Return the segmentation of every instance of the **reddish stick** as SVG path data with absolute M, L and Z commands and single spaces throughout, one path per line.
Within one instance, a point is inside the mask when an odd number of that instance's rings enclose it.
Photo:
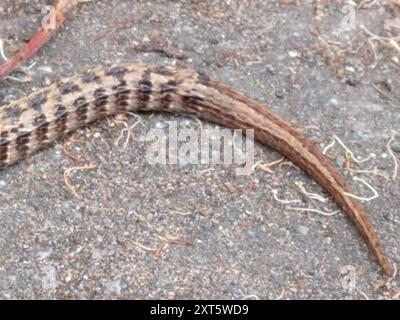
M 26 61 L 30 59 L 36 52 L 48 42 L 56 32 L 64 23 L 68 15 L 78 3 L 80 0 L 59 0 L 55 10 L 55 29 L 41 27 L 32 39 L 19 51 L 8 61 L 0 66 L 0 80 L 8 75 L 13 71 L 19 67 Z M 51 17 L 48 17 L 46 24 L 49 24 Z

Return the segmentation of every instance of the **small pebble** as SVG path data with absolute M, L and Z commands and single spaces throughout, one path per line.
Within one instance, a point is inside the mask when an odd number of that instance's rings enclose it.
M 288 54 L 291 58 L 295 58 L 300 56 L 300 54 L 296 51 L 289 51 Z
M 307 235 L 309 231 L 309 228 L 308 228 L 304 226 L 298 226 L 297 229 L 298 232 L 303 235 Z

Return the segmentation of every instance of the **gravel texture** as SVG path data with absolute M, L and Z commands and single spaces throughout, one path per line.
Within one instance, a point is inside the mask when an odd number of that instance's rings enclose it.
M 114 145 L 124 127 L 112 119 L 85 128 L 25 161 L 0 172 L 0 297 L 4 299 L 88 299 L 125 298 L 132 299 L 238 299 L 249 298 L 272 299 L 362 299 L 366 298 L 391 299 L 400 297 L 398 277 L 387 283 L 359 234 L 342 212 L 331 217 L 294 211 L 274 199 L 271 188 L 276 189 L 280 199 L 304 199 L 301 205 L 331 211 L 337 208 L 331 199 L 325 204 L 302 198 L 294 183 L 303 181 L 306 190 L 326 196 L 318 185 L 292 165 L 274 166 L 271 174 L 258 169 L 248 176 L 235 176 L 235 165 L 196 166 L 150 165 L 144 156 L 148 146 L 143 137 L 153 128 L 166 128 L 168 121 L 178 121 L 178 127 L 200 130 L 199 122 L 193 118 L 143 114 L 141 121 L 133 130 L 134 136 L 125 149 Z M 399 13 L 388 1 L 357 9 L 355 30 L 342 29 L 347 1 L 208 1 L 117 1 L 105 0 L 81 3 L 57 36 L 32 59 L 36 64 L 29 72 L 32 82 L 23 83 L 7 80 L 0 82 L 0 106 L 64 77 L 95 66 L 121 62 L 138 62 L 185 66 L 202 71 L 262 102 L 274 111 L 304 130 L 306 135 L 323 149 L 336 134 L 362 159 L 372 153 L 377 157 L 359 164 L 352 162 L 353 170 L 378 170 L 381 174 L 357 173 L 346 170 L 345 152 L 337 143 L 327 154 L 346 176 L 357 194 L 368 197 L 372 192 L 360 183 L 351 181 L 352 176 L 362 177 L 378 191 L 380 197 L 364 204 L 393 263 L 399 263 L 400 228 L 399 205 L 399 176 L 393 182 L 394 161 L 386 146 L 394 129 L 400 132 L 400 102 L 399 52 L 385 40 L 372 40 L 377 55 L 376 60 L 363 25 L 374 34 L 389 36 L 400 29 L 383 29 Z M 0 4 L 0 37 L 7 40 L 7 53 L 21 46 L 34 34 L 43 16 L 42 7 L 52 1 L 22 1 L 2 0 Z M 85 158 L 85 163 L 96 165 L 96 169 L 73 171 L 68 178 L 80 197 L 73 196 L 62 177 L 66 169 L 80 166 L 65 151 Z M 256 160 L 268 163 L 281 157 L 269 148 L 256 145 Z M 395 155 L 399 158 L 400 140 L 398 136 L 391 145 Z M 130 125 L 135 124 L 136 117 L 130 116 L 127 120 Z M 204 128 L 214 128 L 213 124 L 203 123 Z M 24 77 L 18 72 L 12 76 Z

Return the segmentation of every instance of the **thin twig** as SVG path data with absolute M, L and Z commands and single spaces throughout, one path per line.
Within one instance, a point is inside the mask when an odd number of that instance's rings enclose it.
M 336 140 L 334 139 L 333 138 L 332 142 L 323 149 L 323 154 L 326 155 L 327 151 L 331 148 L 336 144 Z
M 257 163 L 253 165 L 252 170 L 253 171 L 258 168 L 259 168 L 264 171 L 269 173 L 273 173 L 273 170 L 269 168 L 275 165 L 280 163 L 286 159 L 283 157 L 279 159 L 271 162 L 269 163 L 263 163 L 262 161 L 258 161 Z
M 157 248 L 152 248 L 145 246 L 138 242 L 134 241 L 132 241 L 132 245 L 133 244 L 142 249 L 146 251 L 156 252 L 157 250 Z
M 273 198 L 278 202 L 283 203 L 281 204 L 286 204 L 301 203 L 302 201 L 297 199 L 293 200 L 289 200 L 283 199 L 278 198 L 277 193 L 279 192 L 275 189 L 271 190 L 271 191 L 273 195 Z
M 284 287 L 283 287 L 280 294 L 276 299 L 277 300 L 282 300 L 284 298 L 285 294 L 285 292 L 286 292 Z
M 340 138 L 336 135 L 334 135 L 334 137 L 339 144 L 345 149 L 346 153 L 346 154 L 350 155 L 353 161 L 357 163 L 363 163 L 372 159 L 376 157 L 376 155 L 372 153 L 367 157 L 363 159 L 360 160 L 356 158 L 352 150 L 344 144 Z
M 155 256 L 160 257 L 162 252 L 172 244 L 177 245 L 182 245 L 189 246 L 193 247 L 194 245 L 192 242 L 181 238 L 176 237 L 178 238 L 169 238 L 161 242 L 161 243 L 154 253 Z
M 288 210 L 299 211 L 309 212 L 316 213 L 320 214 L 324 216 L 332 216 L 337 214 L 341 211 L 339 210 L 337 210 L 333 212 L 325 212 L 317 209 L 307 208 L 292 207 L 288 207 Z
M 314 199 L 320 202 L 324 203 L 328 200 L 327 199 L 318 194 L 314 193 L 311 193 L 305 190 L 304 183 L 299 181 L 296 181 L 295 183 L 297 187 L 298 187 L 302 194 L 304 194 L 307 198 Z
M 96 168 L 98 166 L 94 165 L 86 165 L 88 166 L 75 167 L 69 168 L 64 171 L 64 175 L 63 173 L 65 183 L 72 194 L 78 198 L 79 198 L 79 195 L 74 187 L 70 182 L 68 178 L 71 174 L 73 172 L 83 170 L 92 170 Z
M 360 178 L 356 177 L 354 177 L 353 180 L 356 180 L 361 182 L 367 186 L 373 193 L 373 196 L 372 196 L 368 198 L 358 196 L 351 193 L 345 192 L 343 193 L 346 195 L 359 200 L 362 201 L 371 201 L 379 197 L 379 195 L 377 191 L 368 183 L 364 180 Z

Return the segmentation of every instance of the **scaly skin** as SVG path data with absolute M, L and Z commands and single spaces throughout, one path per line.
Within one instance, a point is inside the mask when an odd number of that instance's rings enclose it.
M 65 134 L 96 120 L 118 113 L 137 110 L 146 111 L 159 111 L 193 115 L 231 128 L 254 129 L 255 137 L 258 141 L 275 149 L 304 170 L 332 195 L 337 202 L 350 217 L 372 251 L 384 272 L 388 275 L 393 275 L 393 269 L 386 256 L 375 231 L 360 203 L 355 199 L 347 195 L 350 190 L 344 179 L 328 159 L 294 127 L 257 102 L 222 84 L 190 70 L 148 65 L 134 65 L 126 64 L 105 68 L 101 68 L 60 81 L 29 96 L 16 101 L 0 109 L 0 168 L 14 163 L 49 144 Z

